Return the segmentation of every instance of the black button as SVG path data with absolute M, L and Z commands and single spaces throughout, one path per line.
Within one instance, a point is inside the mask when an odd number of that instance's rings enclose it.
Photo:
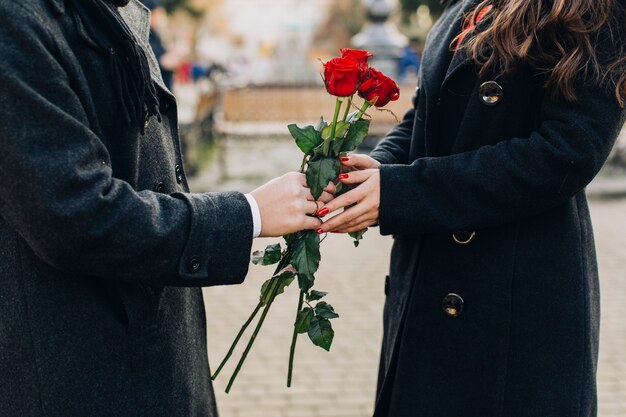
M 487 106 L 494 106 L 501 102 L 504 94 L 503 88 L 495 81 L 487 81 L 480 86 L 479 91 L 479 98 L 482 103 Z
M 156 183 L 153 190 L 158 193 L 162 193 L 165 191 L 165 187 L 163 183 L 161 182 L 157 182 L 159 183 Z
M 442 308 L 445 313 L 450 317 L 456 318 L 456 317 L 460 316 L 463 311 L 464 307 L 464 301 L 459 295 L 452 293 L 443 298 L 442 304 Z
M 180 165 L 176 165 L 175 167 L 175 171 L 176 179 L 179 184 L 183 182 L 184 177 L 183 176 L 183 171 L 181 166 Z
M 385 280 L 384 293 L 386 295 L 388 295 L 389 291 L 390 284 L 390 280 L 389 276 L 386 276 Z
M 460 231 L 452 234 L 452 239 L 453 237 L 454 242 L 460 245 L 466 245 L 470 243 L 474 240 L 476 236 L 476 232 Z
M 170 105 L 167 98 L 162 98 L 160 102 L 160 109 L 162 114 L 165 113 L 169 110 L 170 106 Z
M 188 261 L 188 265 L 187 265 L 190 272 L 196 272 L 200 269 L 201 265 L 201 263 L 199 257 L 194 256 Z

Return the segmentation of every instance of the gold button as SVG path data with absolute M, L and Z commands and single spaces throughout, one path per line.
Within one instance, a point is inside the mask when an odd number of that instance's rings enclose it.
M 470 243 L 474 240 L 476 236 L 476 232 L 456 232 L 452 234 L 452 236 L 454 242 L 460 245 L 466 245 Z
M 479 91 L 479 96 L 481 103 L 487 106 L 494 106 L 498 104 L 502 99 L 504 95 L 504 90 L 497 82 L 493 81 L 487 81 L 480 86 Z

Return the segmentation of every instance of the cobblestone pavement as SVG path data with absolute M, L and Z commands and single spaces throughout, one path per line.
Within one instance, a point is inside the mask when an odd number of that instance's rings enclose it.
M 316 288 L 329 292 L 328 301 L 333 304 L 341 317 L 333 322 L 336 334 L 330 353 L 313 346 L 304 334 L 298 339 L 293 386 L 290 390 L 285 387 L 291 330 L 297 305 L 297 293 L 294 287 L 278 298 L 230 394 L 223 392 L 244 346 L 239 347 L 215 384 L 220 417 L 366 417 L 372 414 L 382 325 L 383 283 L 388 267 L 388 257 L 391 241 L 372 230 L 359 248 L 355 249 L 347 237 L 330 235 L 323 243 L 322 260 Z M 600 417 L 626 416 L 626 286 L 626 199 L 612 200 L 592 200 L 591 205 L 597 242 L 602 290 L 601 351 L 598 380 Z M 243 285 L 231 287 L 214 287 L 205 290 L 208 321 L 209 358 L 212 368 L 216 368 L 242 324 L 258 300 L 259 288 L 272 272 L 271 267 L 251 266 L 250 274 Z M 297 153 L 290 150 L 293 145 L 279 142 L 264 142 L 259 145 L 244 142 L 230 145 L 226 160 L 231 170 L 226 182 L 217 183 L 215 170 L 206 172 L 192 182 L 193 191 L 224 189 L 249 190 L 270 176 L 298 166 Z M 277 239 L 256 239 L 255 248 L 261 248 Z M 279 156 L 276 160 L 268 160 L 269 153 Z

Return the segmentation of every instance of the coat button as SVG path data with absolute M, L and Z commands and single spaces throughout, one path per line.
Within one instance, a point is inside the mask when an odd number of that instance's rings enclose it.
M 144 131 L 149 126 L 150 116 L 148 116 L 145 118 L 144 125 Z
M 460 245 L 466 245 L 470 243 L 474 240 L 476 236 L 476 232 L 459 231 L 452 234 L 452 239 L 453 237 L 454 242 Z
M 493 81 L 487 81 L 480 86 L 479 91 L 479 97 L 482 104 L 489 106 L 495 106 L 502 100 L 504 93 L 503 89 L 497 82 Z
M 175 173 L 176 179 L 179 184 L 183 182 L 183 171 L 181 166 L 180 165 L 176 165 L 175 168 Z
M 157 182 L 159 183 L 156 183 L 153 189 L 154 191 L 158 193 L 162 193 L 165 191 L 165 187 L 163 183 L 161 182 Z
M 195 256 L 189 259 L 187 266 L 189 271 L 193 273 L 193 272 L 197 272 L 200 268 L 201 267 L 201 263 L 199 257 Z
M 452 293 L 443 298 L 442 304 L 442 308 L 446 315 L 450 317 L 456 318 L 456 317 L 460 316 L 464 308 L 464 301 L 459 295 Z

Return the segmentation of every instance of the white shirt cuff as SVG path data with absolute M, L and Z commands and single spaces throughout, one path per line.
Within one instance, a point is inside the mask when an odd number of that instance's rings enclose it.
M 244 194 L 250 206 L 253 220 L 253 238 L 259 237 L 261 233 L 262 224 L 260 211 L 257 203 L 254 197 L 250 194 Z

